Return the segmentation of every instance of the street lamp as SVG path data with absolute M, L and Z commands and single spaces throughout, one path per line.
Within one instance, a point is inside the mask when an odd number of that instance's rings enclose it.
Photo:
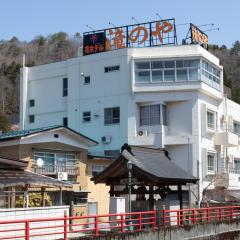
M 131 208 L 131 189 L 132 181 L 131 183 L 132 179 L 132 162 L 130 160 L 127 162 L 128 176 L 128 193 L 129 197 L 128 195 L 129 205 L 129 211 L 130 213 L 132 209 Z

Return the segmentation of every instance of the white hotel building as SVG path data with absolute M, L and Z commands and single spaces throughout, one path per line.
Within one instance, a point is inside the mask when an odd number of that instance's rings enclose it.
M 67 124 L 71 128 L 99 142 L 99 146 L 89 149 L 92 155 L 115 155 L 124 143 L 143 146 L 165 148 L 169 153 L 171 160 L 190 173 L 199 178 L 199 185 L 191 188 L 195 191 L 196 198 L 192 197 L 192 201 L 200 201 L 203 189 L 210 190 L 217 186 L 223 186 L 236 196 L 240 190 L 240 153 L 239 149 L 240 119 L 240 105 L 224 97 L 223 88 L 223 68 L 219 63 L 219 59 L 200 46 L 196 45 L 183 45 L 179 46 L 170 46 L 122 49 L 69 59 L 64 61 L 33 67 L 24 67 L 21 72 L 21 97 L 20 108 L 21 129 L 27 129 L 46 126 Z

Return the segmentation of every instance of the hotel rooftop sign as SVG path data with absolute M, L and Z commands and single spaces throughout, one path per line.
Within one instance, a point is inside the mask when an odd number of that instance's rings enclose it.
M 123 48 L 144 47 L 148 47 L 164 45 L 168 45 L 170 44 L 175 45 L 177 42 L 176 30 L 175 25 L 175 19 L 165 19 L 167 20 L 156 21 L 144 23 L 137 24 L 105 29 L 96 31 L 86 32 L 83 35 L 83 55 L 87 55 L 101 52 L 114 50 Z

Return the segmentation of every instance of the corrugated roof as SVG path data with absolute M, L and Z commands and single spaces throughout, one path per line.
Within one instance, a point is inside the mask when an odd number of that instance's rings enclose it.
M 15 131 L 11 131 L 0 134 L 0 141 L 6 141 L 16 139 L 18 139 L 22 137 L 30 136 L 30 135 L 43 132 L 60 128 L 64 128 L 94 143 L 98 144 L 98 142 L 76 131 L 70 128 L 60 125 L 53 125 L 55 126 L 44 127 L 32 129 Z
M 39 174 L 25 170 L 0 170 L 0 188 L 4 187 L 17 186 L 23 186 L 28 185 L 32 187 L 35 186 L 58 187 L 71 188 L 73 184 L 66 182 L 60 181 L 56 179 Z

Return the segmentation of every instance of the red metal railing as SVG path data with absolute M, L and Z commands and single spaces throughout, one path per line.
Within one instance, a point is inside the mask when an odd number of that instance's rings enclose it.
M 3 221 L 0 222 L 0 240 L 15 239 L 22 239 L 26 240 L 37 239 L 62 239 L 66 240 L 71 238 L 83 236 L 99 236 L 110 232 L 113 233 L 122 233 L 132 231 L 140 231 L 150 228 L 154 230 L 158 227 L 192 225 L 200 223 L 205 223 L 220 222 L 228 220 L 240 219 L 240 206 L 230 206 L 228 207 L 217 207 L 193 209 L 149 211 L 145 212 L 137 212 L 117 214 L 82 216 L 69 217 L 65 216 L 60 218 L 34 219 Z

